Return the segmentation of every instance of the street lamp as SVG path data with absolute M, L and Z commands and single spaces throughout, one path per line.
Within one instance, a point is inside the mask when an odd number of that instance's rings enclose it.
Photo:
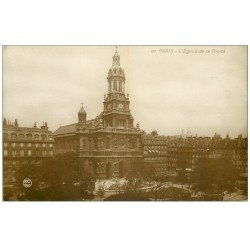
M 118 179 L 116 179 L 115 182 L 116 191 L 116 195 L 117 195 L 118 185 Z
M 190 189 L 190 173 L 187 173 L 187 177 L 189 186 Z

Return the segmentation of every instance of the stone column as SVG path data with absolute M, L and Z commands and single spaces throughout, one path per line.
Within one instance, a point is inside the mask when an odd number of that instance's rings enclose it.
M 122 91 L 124 94 L 125 90 L 125 83 L 126 82 L 122 81 Z

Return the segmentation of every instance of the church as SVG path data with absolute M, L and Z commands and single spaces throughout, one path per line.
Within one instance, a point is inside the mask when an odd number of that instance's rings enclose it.
M 130 111 L 130 104 L 129 95 L 125 93 L 125 82 L 126 80 L 124 70 L 120 65 L 120 57 L 116 49 L 113 59 L 112 65 L 108 71 L 107 80 L 107 92 L 104 96 L 103 106 L 103 110 L 95 119 L 87 120 L 87 112 L 82 105 L 78 113 L 78 120 L 76 123 L 59 127 L 53 134 L 55 142 L 54 154 L 59 154 L 69 152 L 75 152 L 79 158 L 79 162 L 82 168 L 93 173 L 98 179 L 107 179 L 117 177 L 121 178 L 126 177 L 132 172 L 134 167 L 142 163 L 143 154 L 142 149 L 142 132 L 139 127 L 138 123 L 135 127 L 133 117 Z

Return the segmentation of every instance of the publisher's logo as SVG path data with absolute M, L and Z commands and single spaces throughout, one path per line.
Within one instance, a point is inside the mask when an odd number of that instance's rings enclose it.
M 23 180 L 23 186 L 26 188 L 28 188 L 32 186 L 32 182 L 31 179 L 27 178 Z

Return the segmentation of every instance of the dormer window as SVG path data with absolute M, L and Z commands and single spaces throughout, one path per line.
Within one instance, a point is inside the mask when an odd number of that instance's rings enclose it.
M 39 139 L 39 135 L 37 134 L 35 134 L 34 137 L 35 140 L 38 140 Z
M 30 134 L 27 134 L 27 139 L 32 139 L 32 134 L 28 133 Z
M 41 136 L 42 140 L 46 140 L 46 134 L 42 134 Z
M 11 134 L 11 139 L 17 140 L 15 139 L 17 139 L 17 135 L 14 133 Z

